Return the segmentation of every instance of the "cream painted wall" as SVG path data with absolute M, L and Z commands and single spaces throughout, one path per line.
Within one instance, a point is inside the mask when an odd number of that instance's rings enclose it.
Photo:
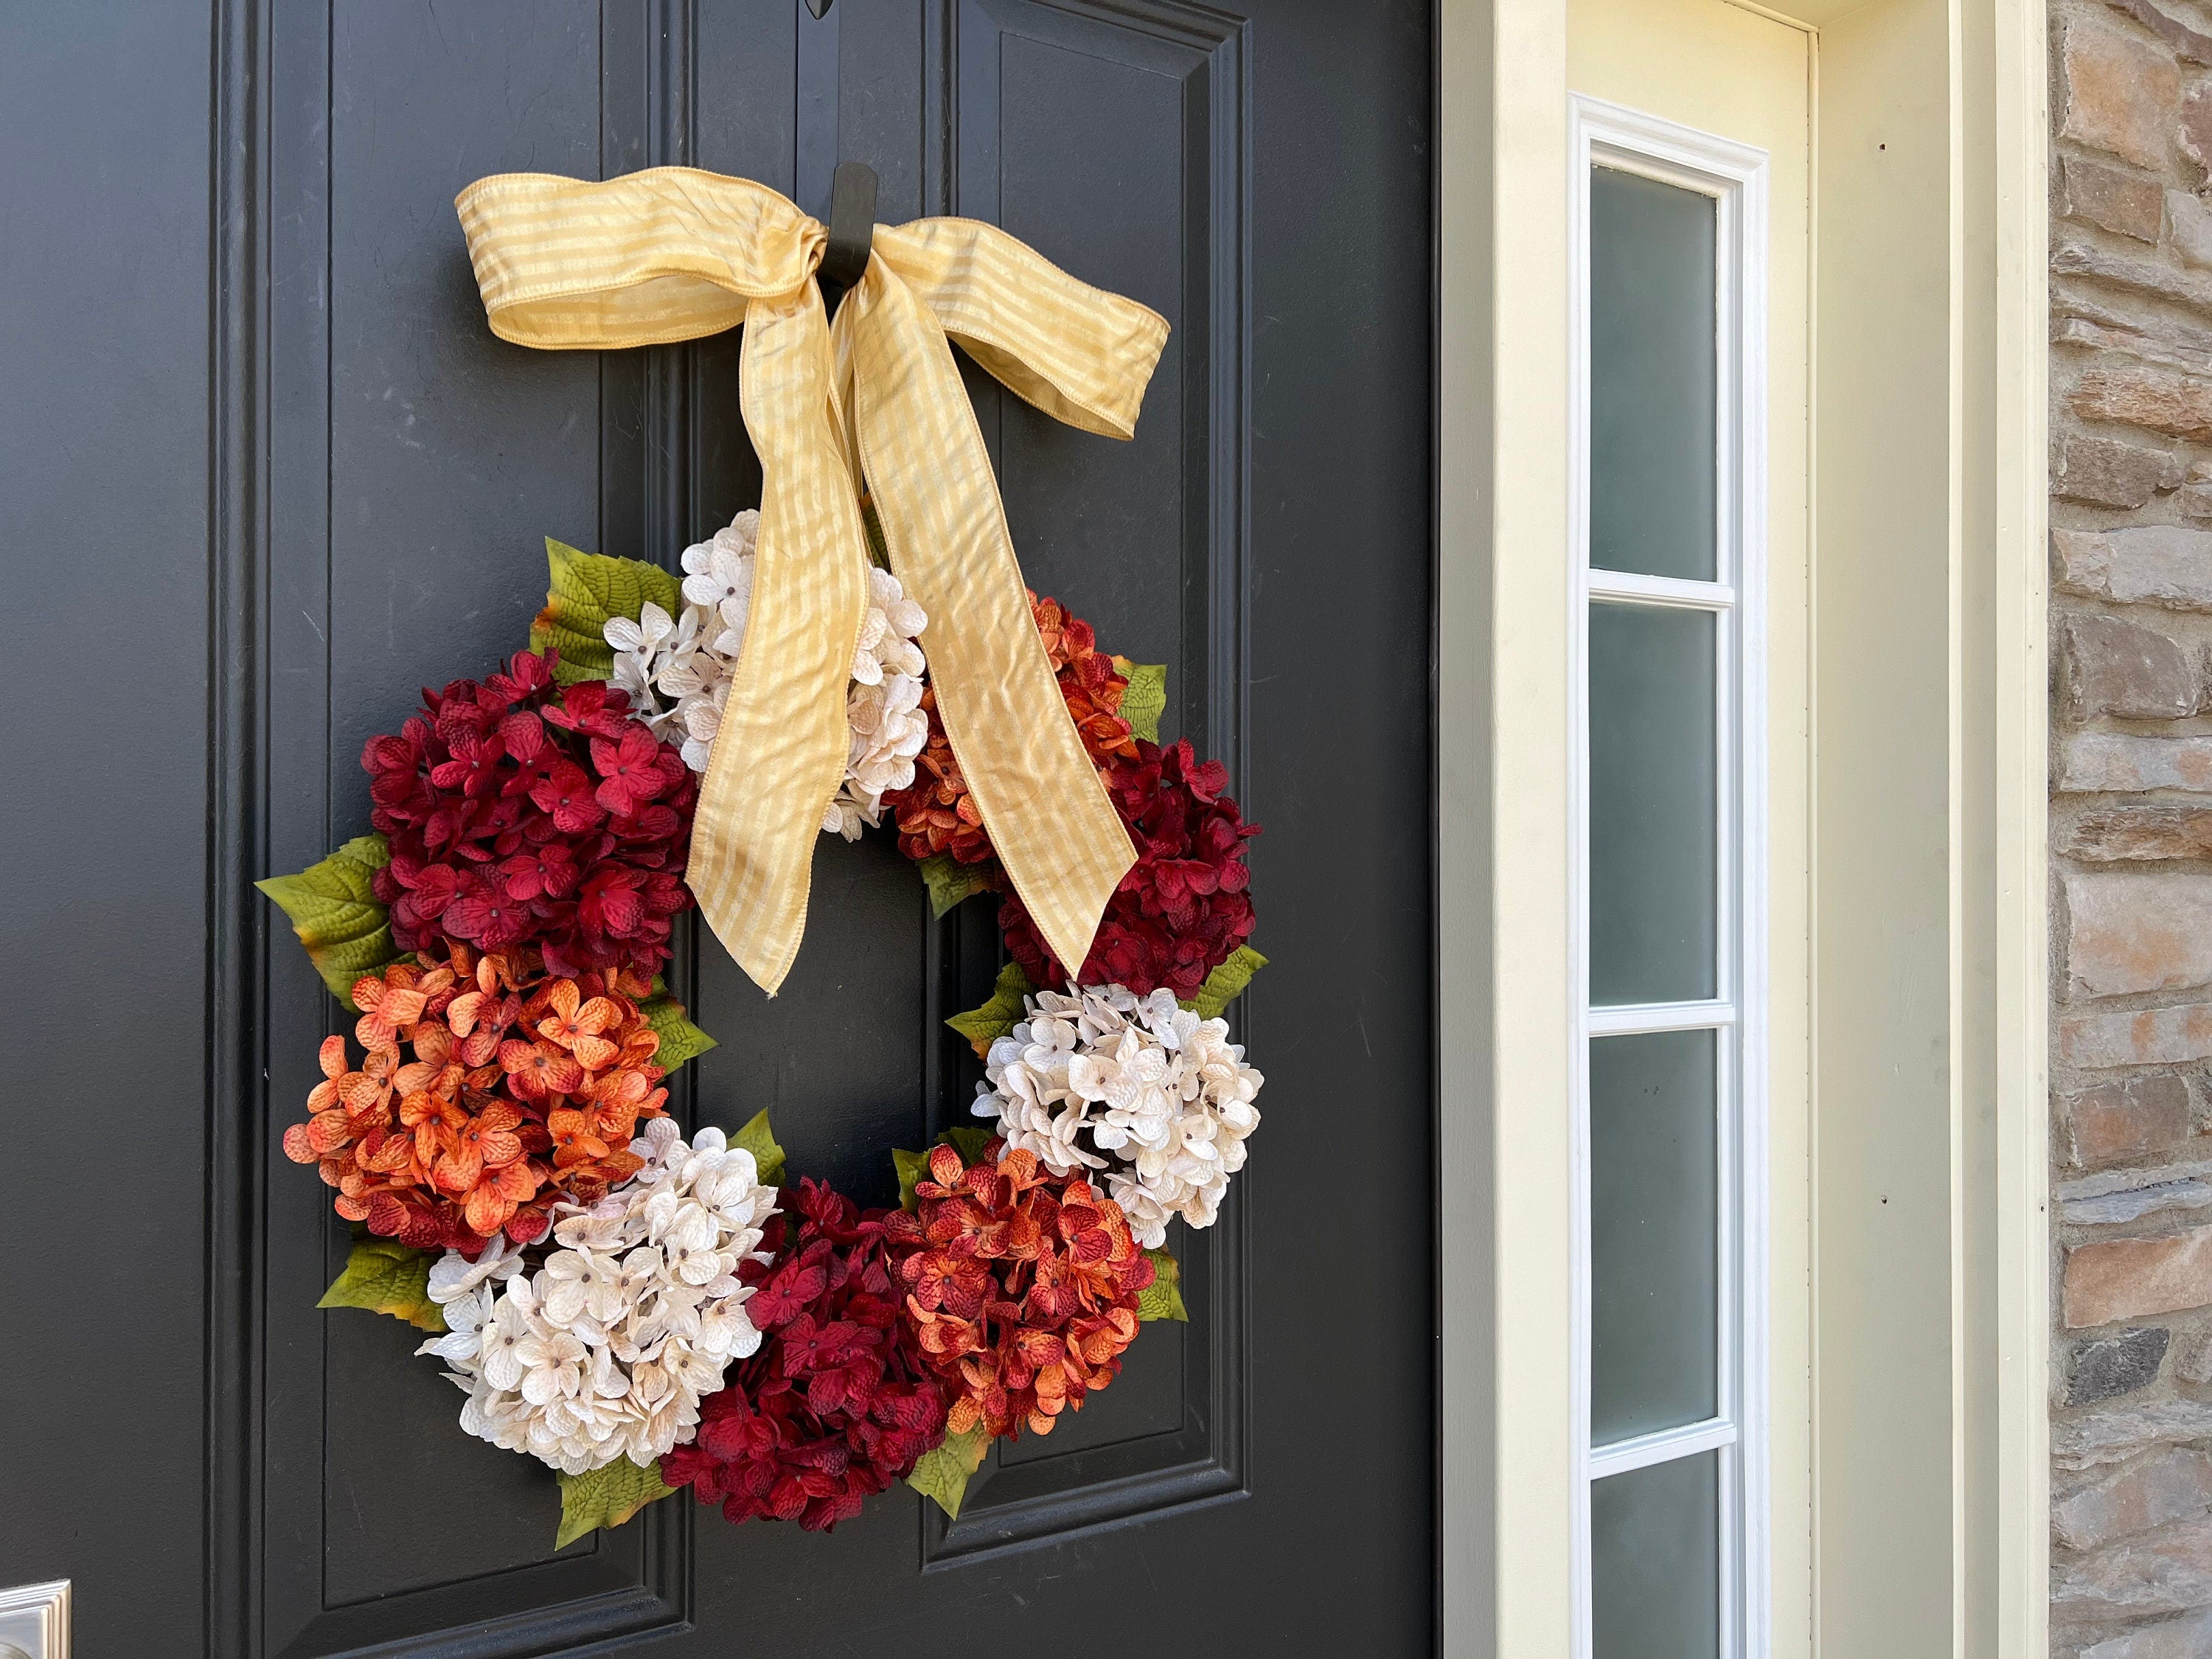
M 1821 804 L 1815 897 L 1818 1045 L 1817 1395 L 1822 1634 L 1831 1653 L 1929 1655 L 1949 1651 L 1954 1589 L 1953 1286 L 1951 629 L 1953 609 L 1950 23 L 1944 0 L 1884 0 L 1838 17 L 1823 31 L 1818 330 L 1821 362 L 1815 698 L 1822 714 L 1814 788 Z
M 1815 847 L 1815 1429 L 1818 1635 L 1831 1654 L 2044 1656 L 2048 1614 L 2045 777 L 2046 38 L 2040 0 L 1873 0 L 1823 22 L 1816 179 Z

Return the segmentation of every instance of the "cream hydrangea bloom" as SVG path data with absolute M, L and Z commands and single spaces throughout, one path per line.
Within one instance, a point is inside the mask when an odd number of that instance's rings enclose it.
M 629 694 L 632 709 L 659 737 L 678 744 L 690 769 L 704 773 L 744 645 L 755 569 L 759 514 L 748 508 L 710 539 L 684 550 L 684 611 L 677 618 L 647 601 L 639 619 L 611 618 L 602 630 L 616 657 L 611 683 Z M 869 599 L 850 674 L 847 709 L 850 744 L 846 775 L 824 815 L 823 829 L 851 841 L 880 822 L 883 794 L 910 785 L 927 736 L 927 717 L 920 708 L 926 662 L 917 641 L 928 619 L 890 573 L 871 566 Z
M 519 1250 L 495 1241 L 474 1263 L 450 1250 L 430 1271 L 429 1296 L 442 1307 L 448 1331 L 418 1350 L 446 1359 L 448 1376 L 468 1395 L 460 1419 L 466 1431 L 576 1474 L 626 1456 L 643 1466 L 693 1436 L 701 1397 L 720 1389 L 727 1364 L 756 1352 L 762 1340 L 743 1308 L 751 1291 L 737 1277 L 739 1261 L 757 1252 L 775 1194 L 760 1183 L 753 1156 L 708 1127 L 686 1146 L 672 1120 L 653 1119 L 629 1149 L 647 1162 L 636 1176 L 593 1206 L 556 1206 L 553 1250 L 532 1274 Z
M 992 1045 L 973 1109 L 979 1117 L 995 1118 L 1010 1146 L 1028 1150 L 1056 1175 L 1084 1169 L 1102 1171 L 1109 1194 L 1124 1210 L 1140 1244 L 1160 1248 L 1170 1218 L 1179 1215 L 1193 1228 L 1212 1224 L 1229 1180 L 1245 1163 L 1245 1142 L 1261 1121 L 1253 1103 L 1264 1080 L 1259 1071 L 1243 1064 L 1243 1048 L 1227 1041 L 1227 1024 L 1182 1008 L 1165 988 L 1141 999 L 1118 985 L 1080 988 L 1074 996 L 1043 990 L 1024 999 L 1027 1018 Z

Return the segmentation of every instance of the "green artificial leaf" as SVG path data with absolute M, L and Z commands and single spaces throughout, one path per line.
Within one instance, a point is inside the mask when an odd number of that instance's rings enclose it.
M 918 1201 L 915 1189 L 917 1182 L 927 1173 L 927 1153 L 894 1148 L 891 1154 L 899 1184 L 899 1203 L 902 1209 L 911 1214 L 918 1210 Z
M 1243 992 L 1258 969 L 1267 964 L 1268 959 L 1249 946 L 1242 946 L 1209 974 L 1194 999 L 1182 1000 L 1180 1006 L 1197 1012 L 1202 1019 L 1219 1018 L 1227 1006 Z
M 878 566 L 889 572 L 890 560 L 886 539 L 878 514 L 872 500 L 863 497 L 860 505 L 866 544 L 872 561 Z
M 940 918 L 969 897 L 989 888 L 989 880 L 985 866 L 962 863 L 947 853 L 939 853 L 920 860 L 918 867 L 927 886 L 933 915 Z
M 622 1525 L 649 1504 L 670 1496 L 675 1489 L 662 1484 L 658 1462 L 641 1467 L 623 1455 L 610 1463 L 581 1474 L 559 1474 L 562 1513 L 555 1547 L 562 1548 L 592 1530 Z
M 335 853 L 296 875 L 273 877 L 256 883 L 258 889 L 283 909 L 326 985 L 349 1011 L 357 1012 L 350 998 L 356 980 L 392 961 L 396 956 L 386 907 L 374 898 L 371 884 L 374 874 L 390 861 L 385 837 L 374 834 L 353 839 Z
M 979 1057 L 987 1057 L 993 1041 L 1009 1033 L 1026 1016 L 1023 999 L 1033 990 L 1018 963 L 1009 962 L 1000 969 L 991 1000 L 981 1007 L 948 1018 L 945 1023 L 969 1041 Z
M 918 1460 L 907 1484 L 937 1503 L 950 1518 L 957 1519 L 968 1485 L 988 1449 L 990 1436 L 980 1422 L 961 1435 L 948 1435 L 944 1442 Z
M 659 1038 L 659 1044 L 653 1060 L 670 1073 L 703 1052 L 717 1046 L 717 1040 L 688 1020 L 685 1006 L 661 990 L 657 981 L 653 996 L 640 1006 L 640 1012 Z
M 1170 1251 L 1164 1249 L 1146 1249 L 1143 1254 L 1154 1265 L 1155 1277 L 1152 1284 L 1139 1293 L 1138 1316 L 1141 1322 L 1164 1320 L 1188 1322 L 1188 1312 L 1180 1291 L 1180 1265 Z
M 316 1304 L 319 1309 L 359 1308 L 398 1317 L 423 1330 L 441 1333 L 447 1329 L 441 1310 L 428 1296 L 427 1281 L 434 1255 L 386 1238 L 363 1236 L 356 1239 L 345 1267 Z
M 1159 723 L 1166 705 L 1166 666 L 1163 665 L 1138 665 L 1117 656 L 1113 660 L 1115 670 L 1129 682 L 1118 711 L 1121 718 L 1127 722 L 1135 736 L 1157 743 L 1159 738 Z
M 939 1143 L 951 1146 L 959 1152 L 965 1166 L 972 1167 L 981 1160 L 985 1148 L 994 1136 L 994 1131 L 971 1125 L 960 1125 L 949 1128 L 939 1137 Z
M 678 579 L 657 565 L 616 556 L 585 553 L 549 537 L 546 540 L 551 580 L 546 605 L 533 621 L 528 644 L 533 652 L 559 651 L 554 678 L 561 685 L 611 678 L 614 656 L 604 636 L 604 623 L 616 616 L 638 620 L 644 603 L 653 601 L 672 617 L 680 611 L 682 602 Z
M 772 1136 L 767 1111 L 764 1108 L 728 1138 L 729 1145 L 750 1152 L 756 1159 L 760 1183 L 769 1186 L 783 1185 L 786 1166 L 786 1153 Z

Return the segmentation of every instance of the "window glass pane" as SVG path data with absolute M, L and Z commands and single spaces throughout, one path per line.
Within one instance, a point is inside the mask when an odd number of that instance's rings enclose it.
M 1591 1488 L 1594 1659 L 1714 1659 L 1719 1646 L 1719 1453 L 1709 1452 L 1596 1480 Z
M 1717 384 L 1716 201 L 1706 195 L 1601 167 L 1592 169 L 1590 209 L 1590 562 L 1597 568 L 1707 580 L 1715 577 Z
M 1710 1030 L 1596 1038 L 1589 1045 L 1591 1436 L 1595 1446 L 1708 1419 L 1717 1414 L 1718 1270 L 1717 1034 Z
M 1600 603 L 1591 606 L 1589 635 L 1590 785 L 1589 996 L 1596 1005 L 1695 1000 L 1716 995 L 1717 879 L 1715 654 L 1717 622 L 1711 612 Z

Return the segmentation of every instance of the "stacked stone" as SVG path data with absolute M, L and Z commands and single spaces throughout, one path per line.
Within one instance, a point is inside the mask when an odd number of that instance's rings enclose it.
M 2212 7 L 2193 0 L 2053 0 L 2052 311 L 2052 741 L 2054 1222 L 2061 1280 L 2054 1364 L 2053 1654 L 2064 1659 L 2177 1659 L 2212 1654 Z

